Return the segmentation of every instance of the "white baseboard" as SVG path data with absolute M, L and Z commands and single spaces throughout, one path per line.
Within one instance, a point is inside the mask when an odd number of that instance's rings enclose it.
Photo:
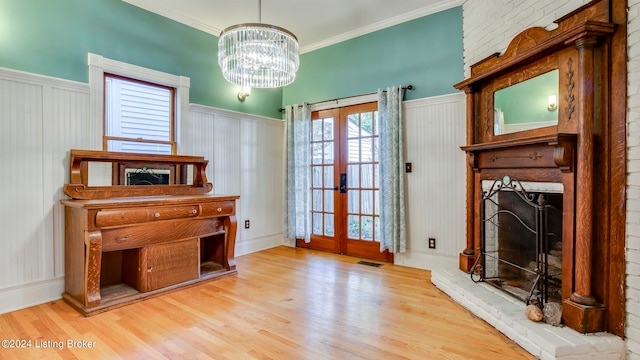
M 41 304 L 50 301 L 61 299 L 61 295 L 64 290 L 64 277 L 59 277 L 53 279 L 26 284 L 3 289 L 0 289 L 0 314 L 6 313 L 17 310 Z
M 260 237 L 248 239 L 243 239 L 236 243 L 235 252 L 235 256 L 240 256 L 266 249 L 275 247 L 279 246 L 283 244 L 282 233 L 277 233 L 273 234 Z
M 281 245 L 282 245 L 295 248 L 296 246 L 296 240 L 292 238 L 283 238 L 282 241 Z
M 413 251 L 410 250 L 402 254 L 396 254 L 394 257 L 394 264 L 399 265 L 416 268 L 430 270 L 442 268 L 445 269 L 457 269 L 458 265 L 458 258 L 454 256 L 433 254 L 423 252 Z

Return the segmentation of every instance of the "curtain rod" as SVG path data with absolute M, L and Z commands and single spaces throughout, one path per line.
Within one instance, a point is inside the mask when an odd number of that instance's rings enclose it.
M 377 92 L 378 91 L 374 92 L 364 94 L 356 95 L 355 95 L 339 98 L 337 98 L 329 100 L 320 101 L 312 103 L 307 104 L 309 105 L 313 105 L 321 103 L 337 101 L 351 98 L 369 95 L 376 94 Z M 408 86 L 402 87 L 402 89 L 407 90 L 413 90 L 415 86 L 411 85 L 406 85 Z M 279 108 L 279 112 L 283 112 L 286 108 Z M 386 90 L 382 90 L 385 91 L 386 93 Z

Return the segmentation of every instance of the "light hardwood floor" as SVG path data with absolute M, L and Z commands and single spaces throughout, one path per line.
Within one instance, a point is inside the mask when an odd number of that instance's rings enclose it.
M 475 317 L 431 284 L 429 271 L 386 264 L 379 268 L 356 264 L 357 258 L 285 247 L 280 247 L 237 257 L 238 275 L 167 294 L 85 319 L 61 300 L 14 312 L 0 315 L 0 336 L 1 340 L 20 339 L 31 341 L 31 348 L 14 349 L 0 348 L 0 359 L 313 359 L 474 359 L 509 360 L 534 358 L 485 322 Z M 95 345 L 91 348 L 68 347 L 68 340 Z M 46 350 L 43 345 L 55 346 Z

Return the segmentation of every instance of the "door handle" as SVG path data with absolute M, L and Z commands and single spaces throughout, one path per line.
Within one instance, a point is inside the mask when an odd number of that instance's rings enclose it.
M 340 193 L 346 193 L 347 185 L 346 186 L 347 178 L 347 174 L 345 173 L 341 173 L 340 176 Z

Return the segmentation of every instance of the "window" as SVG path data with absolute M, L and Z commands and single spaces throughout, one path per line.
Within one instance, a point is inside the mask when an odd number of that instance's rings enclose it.
M 190 78 L 162 72 L 106 58 L 99 55 L 88 53 L 89 75 L 90 115 L 89 130 L 92 135 L 89 141 L 89 148 L 116 151 L 161 154 L 176 154 L 180 152 L 180 121 L 188 115 Z
M 141 81 L 111 74 L 105 73 L 104 78 L 104 99 L 105 120 L 103 148 L 110 151 L 162 154 L 175 154 L 174 120 L 175 88 Z

